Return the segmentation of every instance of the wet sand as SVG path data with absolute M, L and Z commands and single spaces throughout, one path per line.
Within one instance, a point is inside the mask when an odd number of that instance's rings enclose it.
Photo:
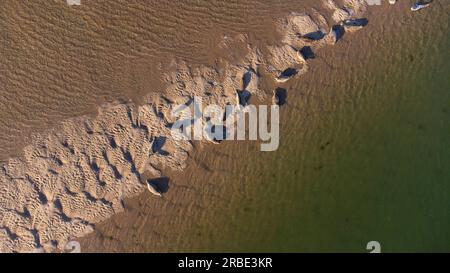
M 43 24 L 41 29 L 34 28 L 24 36 L 29 39 L 26 49 L 18 41 L 23 38 L 23 32 L 15 33 L 17 27 L 6 26 L 12 29 L 10 42 L 19 44 L 25 55 L 14 54 L 3 64 L 9 73 L 5 78 L 6 88 L 13 91 L 15 102 L 8 108 L 12 113 L 14 105 L 36 110 L 36 114 L 25 111 L 4 123 L 18 135 L 31 137 L 24 128 L 35 134 L 49 128 L 57 131 L 61 129 L 73 136 L 77 135 L 75 127 L 57 124 L 66 118 L 95 114 L 98 105 L 113 101 L 127 102 L 130 98 L 138 105 L 145 104 L 144 95 L 151 98 L 151 93 L 162 92 L 163 86 L 161 79 L 165 73 L 173 68 L 173 58 L 180 59 L 202 69 L 202 65 L 215 65 L 218 56 L 235 63 L 248 53 L 245 48 L 247 42 L 256 46 L 267 45 L 279 46 L 279 35 L 275 34 L 273 21 L 294 11 L 302 11 L 308 6 L 307 12 L 315 12 L 310 8 L 319 2 L 310 3 L 302 2 L 298 7 L 285 3 L 277 5 L 272 17 L 265 15 L 275 7 L 257 2 L 241 4 L 230 2 L 195 6 L 188 3 L 173 7 L 172 3 L 153 5 L 149 3 L 142 5 L 135 3 L 129 4 L 107 5 L 76 7 L 76 12 L 86 21 L 76 22 L 71 11 L 61 7 L 60 12 L 42 17 L 38 11 L 40 7 L 15 7 L 14 11 L 21 11 L 20 18 L 30 16 Z M 169 193 L 162 200 L 154 200 L 145 194 L 136 200 L 125 201 L 125 212 L 99 226 L 94 240 L 88 236 L 89 244 L 82 243 L 84 249 L 92 251 L 101 249 L 100 244 L 110 251 L 117 250 L 119 246 L 124 251 L 158 251 L 158 245 L 162 250 L 177 251 L 177 245 L 171 246 L 167 239 L 174 231 L 166 230 L 167 225 L 181 230 L 190 214 L 195 219 L 209 204 L 203 202 L 213 196 L 219 197 L 226 191 L 234 189 L 212 182 L 207 162 L 220 162 L 220 156 L 212 156 L 218 154 L 228 157 L 219 151 L 232 144 L 219 145 L 213 148 L 203 143 L 194 143 L 195 148 L 189 154 L 188 172 L 174 172 L 168 169 L 161 169 L 159 174 L 174 178 Z M 225 51 L 218 49 L 217 44 L 229 36 L 233 37 L 244 32 L 248 36 L 243 44 L 234 46 Z M 24 138 L 15 146 L 10 145 L 13 134 L 9 132 L 5 135 L 6 147 L 4 153 L 9 157 L 20 152 Z M 134 162 L 140 143 L 127 144 L 124 156 L 128 161 L 129 148 Z M 65 27 L 55 27 L 55 20 L 59 23 L 61 11 L 71 18 L 70 23 L 62 23 Z M 207 175 L 206 183 L 189 183 L 200 175 Z M 129 235 L 138 230 L 144 231 L 146 242 L 144 247 L 139 235 Z M 58 38 L 65 37 L 60 41 L 39 33 L 47 29 Z M 71 204 L 64 203 L 56 206 L 64 215 Z M 273 82 L 261 83 L 261 89 L 273 90 Z M 108 202 L 89 194 L 88 201 L 101 201 L 108 207 Z M 110 228 L 113 233 L 124 234 L 125 238 L 104 234 Z M 95 127 L 87 126 L 87 136 L 98 131 Z M 183 16 L 175 19 L 165 12 L 169 10 Z M 152 230 L 138 228 L 137 225 L 152 224 Z M 48 53 L 36 56 L 36 62 L 31 58 L 22 57 L 36 55 L 35 51 Z M 53 50 L 57 53 L 51 60 L 56 62 L 48 64 L 49 55 Z M 68 179 L 66 187 L 71 194 L 75 194 Z M 43 72 L 38 82 L 35 77 L 25 76 Z M 94 162 L 93 169 L 104 169 L 103 165 Z M 189 181 L 177 181 L 181 176 L 193 178 Z M 53 147 L 52 139 L 46 141 L 45 147 Z M 168 167 L 182 171 L 168 160 Z M 128 173 L 120 170 L 120 177 L 128 177 Z M 97 222 L 82 216 L 90 225 Z M 137 201 L 138 207 L 145 207 L 145 211 L 135 210 Z M 106 155 L 106 163 L 116 156 Z M 57 166 L 52 168 L 52 173 L 60 171 Z M 326 58 L 326 64 L 334 63 L 332 59 Z M 109 116 L 108 109 L 99 115 Z M 11 171 L 7 167 L 6 174 L 11 178 Z M 119 146 L 128 139 L 119 139 Z M 137 125 L 132 122 L 131 126 L 141 126 L 138 118 Z M 97 152 L 88 150 L 87 156 Z M 52 5 L 57 3 L 48 2 L 42 5 Z M 155 124 L 145 124 L 146 129 Z M 36 124 L 30 123 L 31 115 Z M 115 232 L 111 226 L 119 227 Z M 134 223 L 131 228 L 126 225 L 130 223 Z M 143 16 L 135 16 L 136 11 Z M 117 111 L 125 110 L 118 106 Z M 42 96 L 48 90 L 49 95 Z M 17 127 L 10 127 L 11 122 Z M 23 69 L 25 73 L 16 72 Z M 33 99 L 37 96 L 44 99 Z
M 0 123 L 2 130 L 0 134 L 0 162 L 14 155 L 20 155 L 23 148 L 33 135 L 53 127 L 64 119 L 90 114 L 95 116 L 98 106 L 106 102 L 133 100 L 139 104 L 145 94 L 162 91 L 162 72 L 167 71 L 167 63 L 175 57 L 193 64 L 209 64 L 229 53 L 216 50 L 224 34 L 249 33 L 253 43 L 268 44 L 276 42 L 272 20 L 293 11 L 300 11 L 307 7 L 321 7 L 316 1 L 204 1 L 115 1 L 106 3 L 102 1 L 86 1 L 80 6 L 69 6 L 63 0 L 41 1 L 30 2 L 16 1 L 3 4 L 0 12 L 2 33 L 0 51 L 3 57 L 0 63 L 1 108 Z M 232 49 L 229 58 L 239 58 L 239 49 Z

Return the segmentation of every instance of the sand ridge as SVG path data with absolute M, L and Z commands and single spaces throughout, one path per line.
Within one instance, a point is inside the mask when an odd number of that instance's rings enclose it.
M 260 90 L 258 82 L 263 75 L 269 75 L 275 83 L 281 84 L 307 72 L 308 62 L 301 49 L 309 46 L 313 52 L 326 45 L 336 42 L 332 27 L 346 19 L 363 17 L 365 1 L 346 0 L 343 7 L 330 0 L 323 1 L 328 11 L 334 14 L 351 10 L 351 16 L 333 16 L 335 21 L 329 23 L 322 14 L 313 9 L 308 13 L 293 13 L 275 23 L 282 36 L 281 44 L 263 49 L 252 46 L 245 34 L 227 36 L 219 46 L 225 49 L 236 43 L 246 43 L 246 54 L 235 62 L 222 60 L 220 66 L 192 65 L 182 59 L 173 59 L 171 63 L 172 69 L 164 74 L 165 90 L 159 94 L 149 94 L 146 102 L 141 105 L 131 103 L 109 103 L 100 107 L 95 118 L 84 116 L 67 120 L 47 134 L 39 137 L 25 147 L 23 157 L 10 158 L 0 169 L 0 251 L 29 251 L 40 248 L 50 252 L 57 248 L 62 249 L 71 238 L 80 237 L 92 231 L 96 224 L 123 210 L 123 199 L 140 193 L 147 187 L 142 175 L 146 172 L 155 177 L 161 176 L 163 169 L 183 170 L 193 145 L 189 140 L 175 140 L 171 137 L 170 126 L 174 121 L 169 112 L 178 104 L 187 104 L 195 96 L 201 96 L 206 104 L 216 104 L 222 106 L 229 104 L 239 105 L 238 91 L 247 90 L 254 98 L 263 99 L 273 95 L 273 90 Z

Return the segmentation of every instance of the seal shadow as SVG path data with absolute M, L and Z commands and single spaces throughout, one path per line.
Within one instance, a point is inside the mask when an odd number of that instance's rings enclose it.
M 155 188 L 158 192 L 163 194 L 168 192 L 169 188 L 169 183 L 170 179 L 167 177 L 160 177 L 158 178 L 148 179 L 147 182 L 149 184 Z

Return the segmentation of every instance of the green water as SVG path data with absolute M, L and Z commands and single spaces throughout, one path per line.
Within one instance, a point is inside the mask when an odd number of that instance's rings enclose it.
M 398 32 L 390 30 L 386 36 L 378 32 L 384 28 L 372 29 L 367 41 L 351 46 L 348 39 L 330 55 L 339 66 L 315 74 L 311 71 L 309 76 L 289 88 L 289 105 L 282 112 L 281 146 L 276 153 L 261 153 L 250 150 L 237 152 L 244 160 L 234 168 L 232 180 L 239 180 L 238 191 L 224 207 L 211 209 L 194 230 L 206 234 L 201 241 L 190 242 L 187 251 L 253 251 L 320 252 L 325 251 L 366 252 L 367 241 L 379 241 L 384 252 L 450 251 L 450 43 L 449 14 L 447 9 L 433 13 L 433 17 L 420 15 L 416 18 L 406 15 L 399 18 L 387 18 L 386 23 L 397 21 Z M 359 59 L 345 66 L 346 58 Z M 353 53 L 353 47 L 367 47 L 371 50 L 356 49 Z M 317 68 L 324 61 L 317 60 Z

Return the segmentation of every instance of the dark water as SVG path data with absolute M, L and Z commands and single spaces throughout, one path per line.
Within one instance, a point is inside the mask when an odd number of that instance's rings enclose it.
M 180 245 L 187 251 L 347 251 L 365 252 L 367 243 L 374 240 L 380 242 L 382 251 L 450 251 L 450 54 L 449 10 L 447 5 L 426 14 L 390 14 L 376 22 L 379 26 L 370 28 L 367 41 L 353 43 L 361 33 L 345 41 L 331 53 L 324 53 L 316 64 L 317 71 L 312 71 L 307 78 L 288 88 L 289 105 L 282 114 L 282 136 L 280 149 L 275 153 L 265 154 L 241 151 L 247 161 L 235 165 L 233 179 L 240 183 L 229 182 L 235 193 L 227 205 L 213 209 L 186 233 L 186 238 L 195 238 L 198 231 L 205 235 Z M 335 64 L 324 64 L 327 57 L 337 59 Z

